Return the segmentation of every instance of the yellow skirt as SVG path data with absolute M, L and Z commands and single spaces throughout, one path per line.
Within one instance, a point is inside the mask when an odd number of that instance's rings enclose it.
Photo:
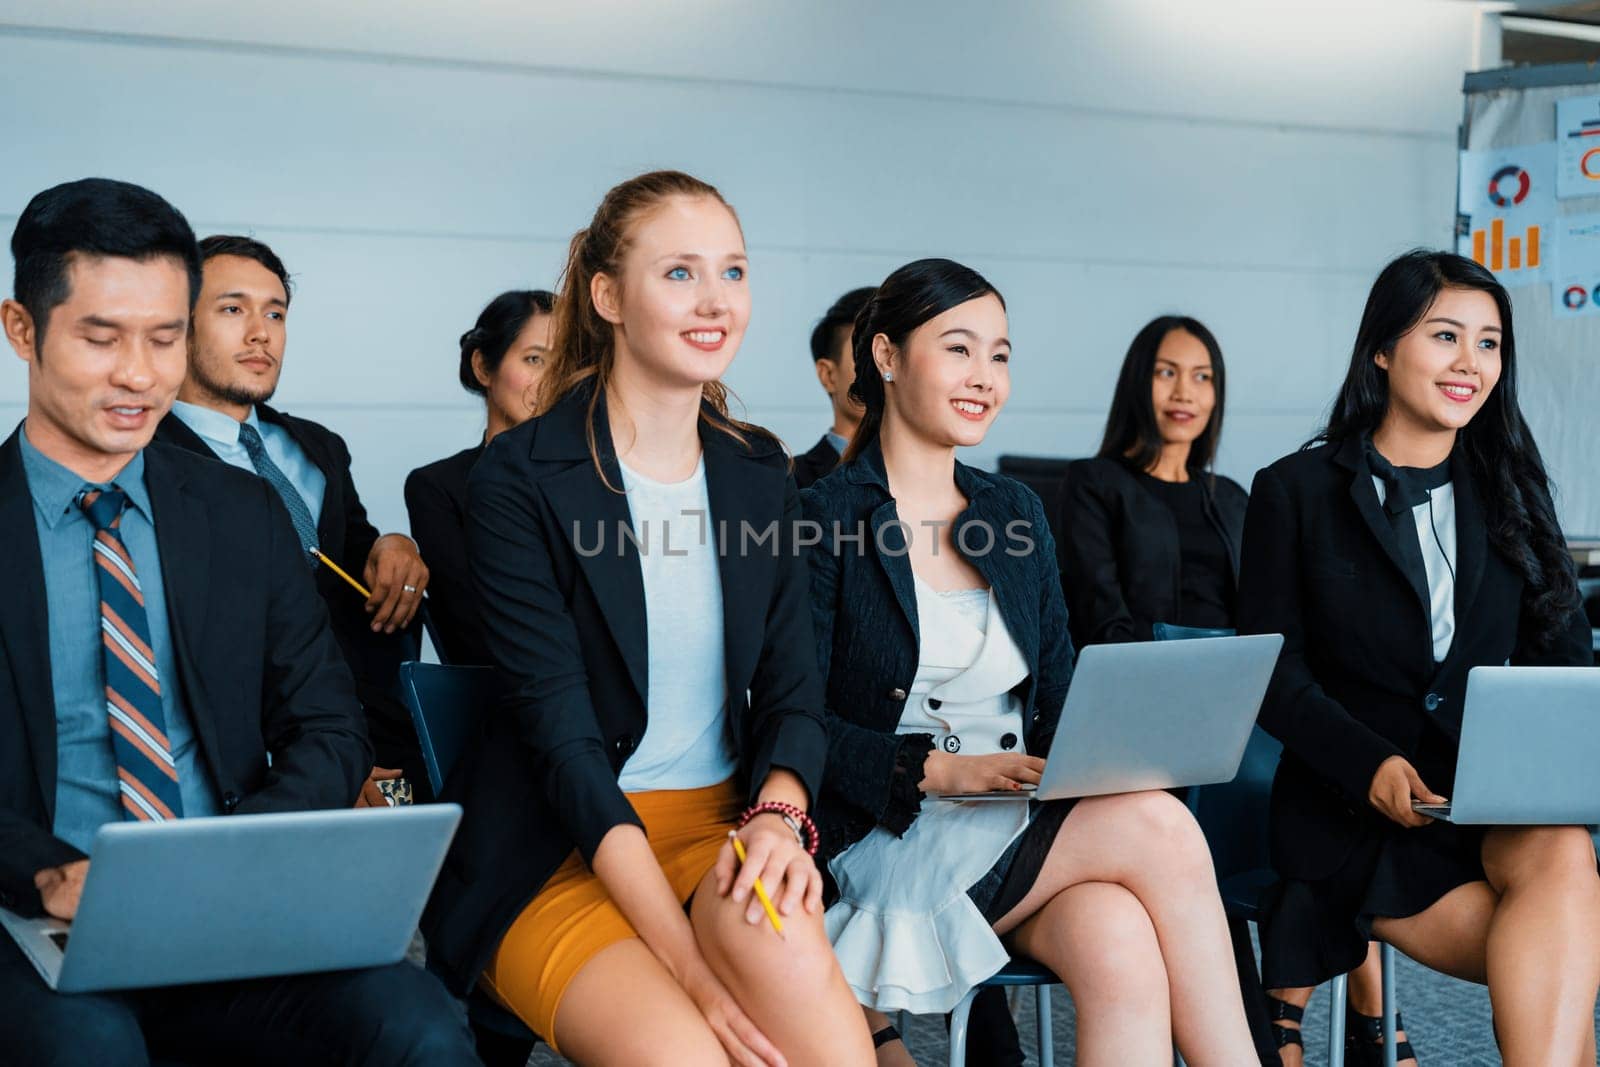
M 575 850 L 514 920 L 481 977 L 488 990 L 556 1051 L 554 1021 L 564 992 L 583 966 L 608 946 L 638 936 L 592 871 Z M 733 779 L 712 786 L 687 790 L 662 790 L 629 794 L 629 800 L 643 823 L 651 847 L 679 902 L 686 903 L 711 867 L 745 805 Z

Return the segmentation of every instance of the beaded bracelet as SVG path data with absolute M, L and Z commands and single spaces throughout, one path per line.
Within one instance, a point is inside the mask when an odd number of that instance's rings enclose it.
M 804 810 L 796 806 L 776 801 L 766 801 L 751 806 L 742 814 L 737 827 L 741 829 L 757 816 L 763 814 L 775 814 L 780 816 L 795 833 L 798 841 L 809 855 L 815 856 L 819 843 L 818 832 L 814 823 Z

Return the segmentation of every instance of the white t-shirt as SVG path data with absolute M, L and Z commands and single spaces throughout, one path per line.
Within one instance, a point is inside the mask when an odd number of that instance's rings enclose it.
M 681 483 L 661 483 L 621 465 L 645 591 L 647 655 L 646 733 L 624 766 L 618 782 L 625 792 L 698 788 L 718 783 L 734 775 L 736 760 L 727 713 L 723 603 L 718 557 L 702 457 L 693 474 Z

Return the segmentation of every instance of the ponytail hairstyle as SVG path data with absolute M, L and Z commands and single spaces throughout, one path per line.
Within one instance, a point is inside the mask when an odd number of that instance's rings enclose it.
M 865 408 L 862 420 L 840 461 L 841 465 L 856 458 L 880 436 L 886 403 L 885 386 L 872 354 L 874 337 L 882 334 L 892 346 L 903 351 L 911 334 L 923 324 L 956 306 L 991 294 L 1005 307 L 1004 298 L 992 284 L 972 269 L 948 259 L 930 258 L 911 262 L 889 274 L 856 316 L 852 344 L 856 376 L 848 394 Z
M 555 304 L 550 363 L 536 393 L 535 414 L 541 416 L 583 384 L 593 381 L 586 424 L 589 450 L 602 480 L 606 482 L 594 430 L 594 416 L 600 396 L 608 386 L 615 359 L 615 327 L 598 313 L 592 302 L 591 280 L 598 274 L 618 275 L 634 228 L 665 201 L 673 197 L 710 198 L 728 210 L 738 225 L 738 216 L 714 186 L 680 171 L 653 171 L 622 182 L 606 192 L 589 225 L 573 235 Z M 728 388 L 721 380 L 703 384 L 703 401 L 719 418 L 709 418 L 702 406 L 701 419 L 744 445 L 749 435 L 771 437 L 765 430 L 729 416 Z
M 1489 543 L 1512 563 L 1526 584 L 1523 609 L 1534 630 L 1531 636 L 1535 647 L 1549 646 L 1563 631 L 1580 600 L 1574 567 L 1555 513 L 1549 480 L 1536 444 L 1519 408 L 1516 385 L 1516 357 L 1510 296 L 1492 273 L 1471 260 L 1452 253 L 1416 249 L 1397 258 L 1381 271 L 1370 292 L 1358 330 L 1347 375 L 1325 427 L 1311 443 L 1362 440 L 1379 428 L 1389 406 L 1388 375 L 1374 360 L 1379 353 L 1392 353 L 1399 340 L 1417 326 L 1444 288 L 1486 292 L 1495 301 L 1501 318 L 1501 377 L 1481 409 L 1458 434 L 1456 448 L 1462 452 L 1485 504 Z
M 500 293 L 480 313 L 473 328 L 462 335 L 459 342 L 459 380 L 464 389 L 480 396 L 486 395 L 487 389 L 477 378 L 473 364 L 474 353 L 481 355 L 485 372 L 491 376 L 495 374 L 511 346 L 529 322 L 538 314 L 552 314 L 555 295 L 547 290 L 514 290 Z

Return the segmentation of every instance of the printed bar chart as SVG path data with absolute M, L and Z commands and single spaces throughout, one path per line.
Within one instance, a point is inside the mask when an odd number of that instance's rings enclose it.
M 1507 237 L 1503 219 L 1494 218 L 1487 229 L 1474 229 L 1471 236 L 1473 260 L 1493 271 L 1535 269 L 1541 265 L 1541 226 L 1529 225 L 1522 235 Z

